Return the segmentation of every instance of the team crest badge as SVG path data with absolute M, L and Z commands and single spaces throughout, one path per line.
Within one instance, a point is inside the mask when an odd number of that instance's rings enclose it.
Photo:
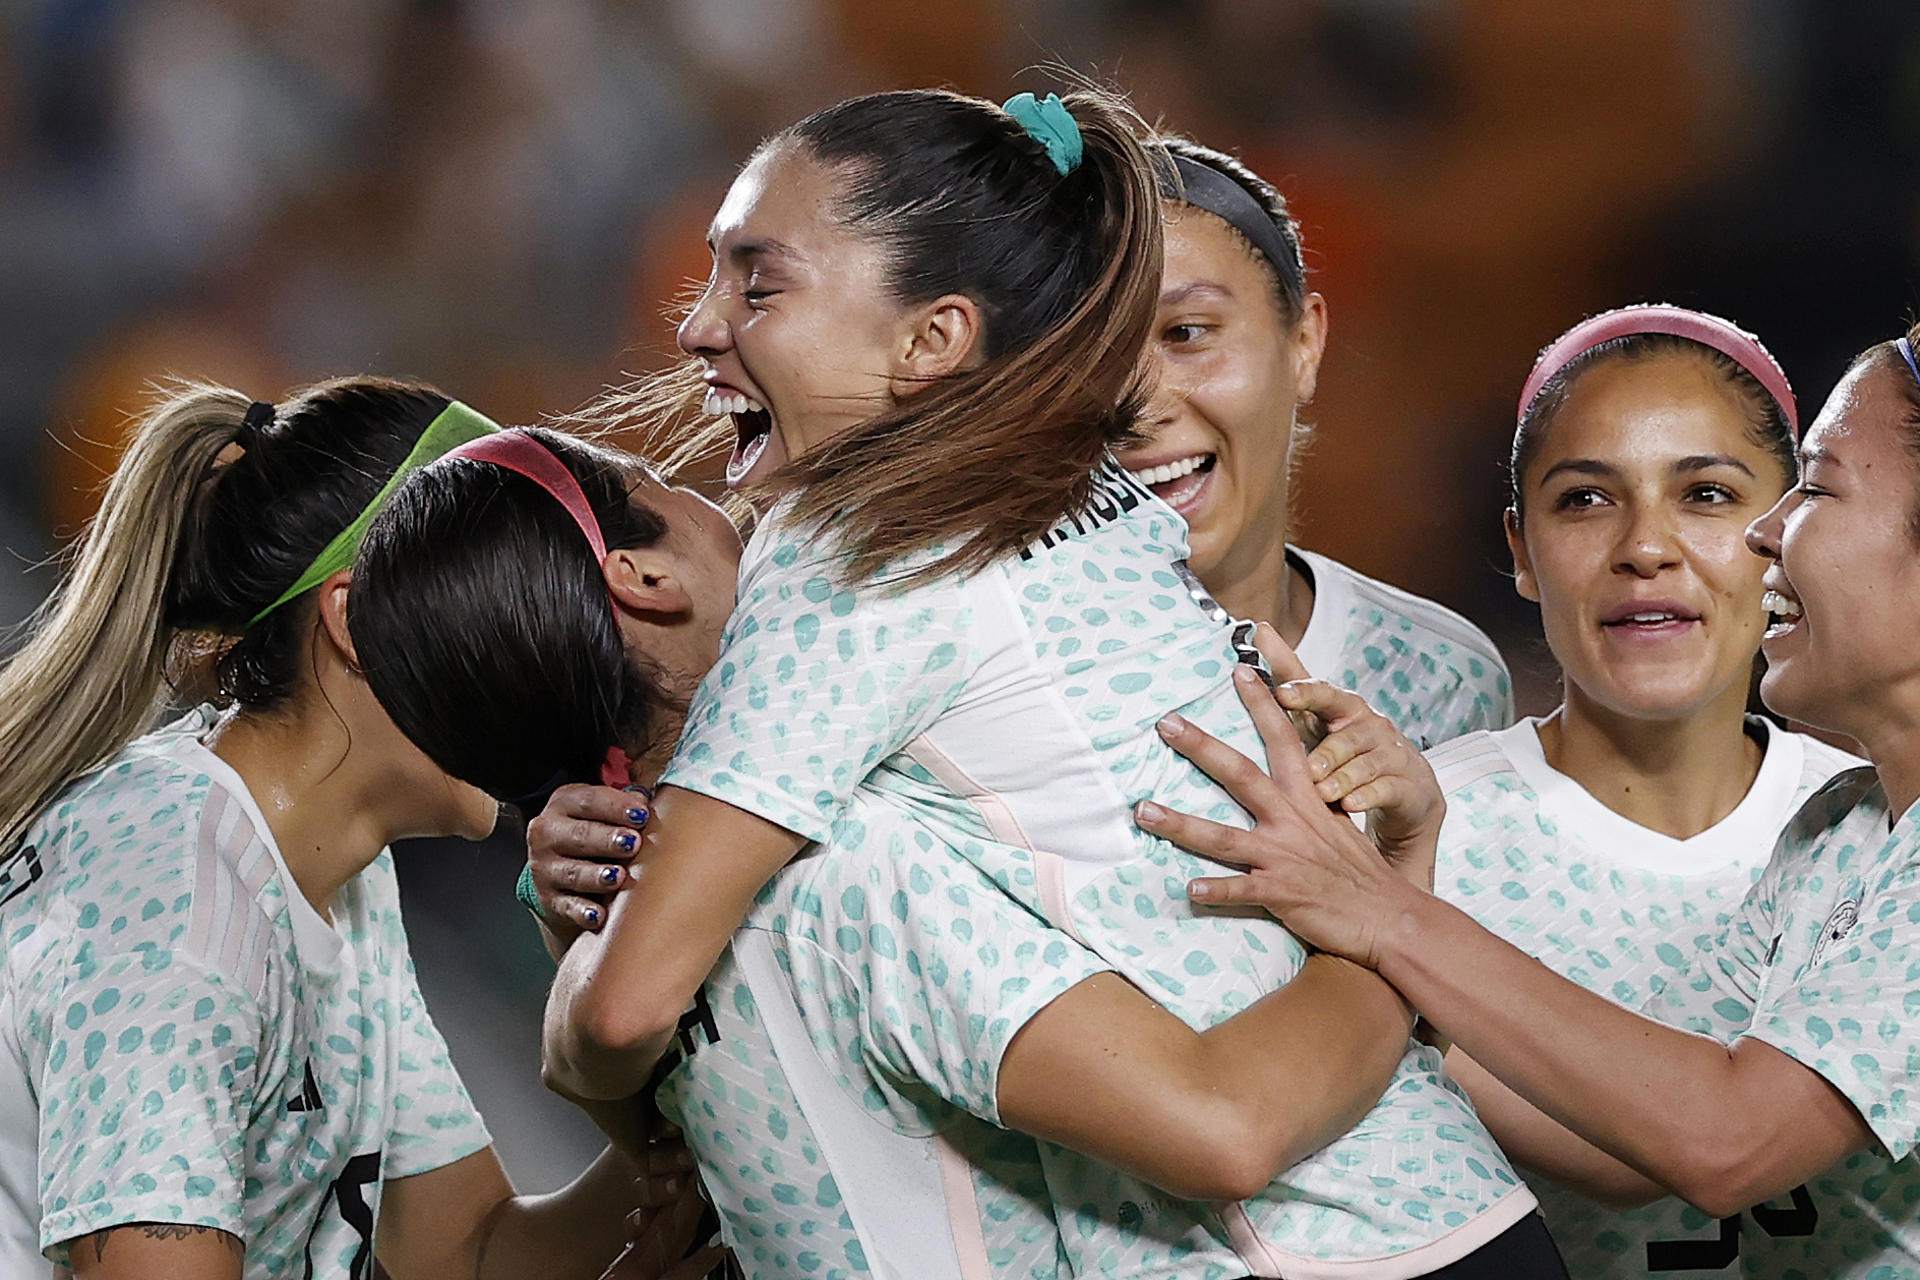
M 1843 940 L 1852 932 L 1859 919 L 1859 903 L 1857 899 L 1845 899 L 1837 905 L 1826 921 L 1815 944 L 1810 963 L 1816 963 L 1828 947 Z

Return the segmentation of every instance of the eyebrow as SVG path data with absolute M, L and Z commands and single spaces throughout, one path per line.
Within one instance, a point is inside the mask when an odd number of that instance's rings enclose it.
M 1190 301 L 1206 298 L 1221 301 L 1230 301 L 1234 299 L 1233 291 L 1221 283 L 1203 280 L 1189 283 L 1162 293 L 1159 300 L 1160 306 L 1176 306 Z
M 1750 477 L 1754 472 L 1745 463 L 1730 455 L 1720 454 L 1690 455 L 1676 460 L 1667 467 L 1668 475 L 1682 475 L 1718 467 L 1730 467 Z M 1601 460 L 1576 458 L 1564 460 L 1552 466 L 1542 475 L 1540 483 L 1544 484 L 1560 473 L 1607 477 L 1620 474 L 1620 468 Z
M 776 238 L 767 237 L 755 240 L 742 241 L 729 247 L 727 257 L 736 264 L 744 264 L 763 259 L 778 259 L 795 260 L 802 256 L 792 246 Z M 710 251 L 717 253 L 715 238 L 710 233 L 706 240 Z

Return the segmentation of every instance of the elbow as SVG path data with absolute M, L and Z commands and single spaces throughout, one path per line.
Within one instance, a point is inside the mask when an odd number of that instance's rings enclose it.
M 1183 1199 L 1207 1202 L 1228 1202 L 1254 1199 L 1265 1193 L 1275 1178 L 1294 1161 L 1288 1142 L 1277 1141 L 1283 1136 L 1272 1132 L 1270 1116 L 1262 1127 L 1246 1117 L 1215 1114 L 1186 1132 L 1194 1137 L 1180 1144 L 1177 1160 L 1148 1178 L 1166 1192 Z
M 1754 1154 L 1723 1140 L 1694 1145 L 1678 1168 L 1670 1185 L 1672 1192 L 1691 1206 L 1713 1218 L 1723 1218 L 1741 1212 L 1784 1189 L 1762 1183 L 1766 1175 L 1766 1162 Z
M 576 999 L 569 1018 L 577 1043 L 591 1055 L 626 1057 L 640 1052 L 651 1045 L 662 1045 L 672 1037 L 678 1026 L 682 1010 L 667 1011 L 662 1003 L 641 992 L 608 990 L 604 981 L 588 985 Z

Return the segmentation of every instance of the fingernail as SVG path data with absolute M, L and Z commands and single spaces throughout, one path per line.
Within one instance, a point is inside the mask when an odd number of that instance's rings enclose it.
M 600 911 L 596 908 L 589 907 L 584 912 L 586 923 L 591 927 L 597 927 L 600 923 L 601 915 Z
M 1324 779 L 1316 783 L 1316 792 L 1331 802 L 1334 797 L 1333 793 L 1337 791 L 1337 786 L 1329 779 Z
M 599 878 L 602 883 L 609 886 L 617 884 L 620 878 L 620 868 L 613 866 L 608 866 L 601 869 L 599 873 Z
M 1234 677 L 1239 683 L 1251 685 L 1260 682 L 1260 678 L 1257 672 L 1249 665 L 1242 663 L 1235 666 Z
M 1187 722 L 1176 713 L 1168 712 L 1159 721 L 1157 727 L 1162 734 L 1171 735 L 1183 732 L 1188 726 Z
M 1191 899 L 1203 900 L 1212 896 L 1213 888 L 1208 882 L 1201 880 L 1190 881 L 1187 887 L 1188 894 Z
M 616 834 L 614 838 L 614 844 L 624 852 L 633 853 L 637 846 L 637 834 L 629 831 L 623 831 Z
M 1147 823 L 1158 822 L 1166 816 L 1166 810 L 1152 801 L 1142 801 L 1136 807 L 1136 816 L 1139 821 Z
M 626 810 L 627 819 L 636 824 L 644 824 L 648 816 L 648 810 L 642 807 L 631 807 Z

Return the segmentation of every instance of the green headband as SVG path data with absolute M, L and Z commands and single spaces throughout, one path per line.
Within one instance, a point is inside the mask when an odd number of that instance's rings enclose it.
M 456 401 L 450 401 L 426 428 L 390 478 L 349 525 L 330 541 L 299 577 L 278 598 L 257 613 L 248 623 L 249 628 L 279 607 L 321 583 L 331 575 L 350 566 L 368 527 L 400 484 L 412 473 L 465 442 L 499 430 L 496 423 Z

